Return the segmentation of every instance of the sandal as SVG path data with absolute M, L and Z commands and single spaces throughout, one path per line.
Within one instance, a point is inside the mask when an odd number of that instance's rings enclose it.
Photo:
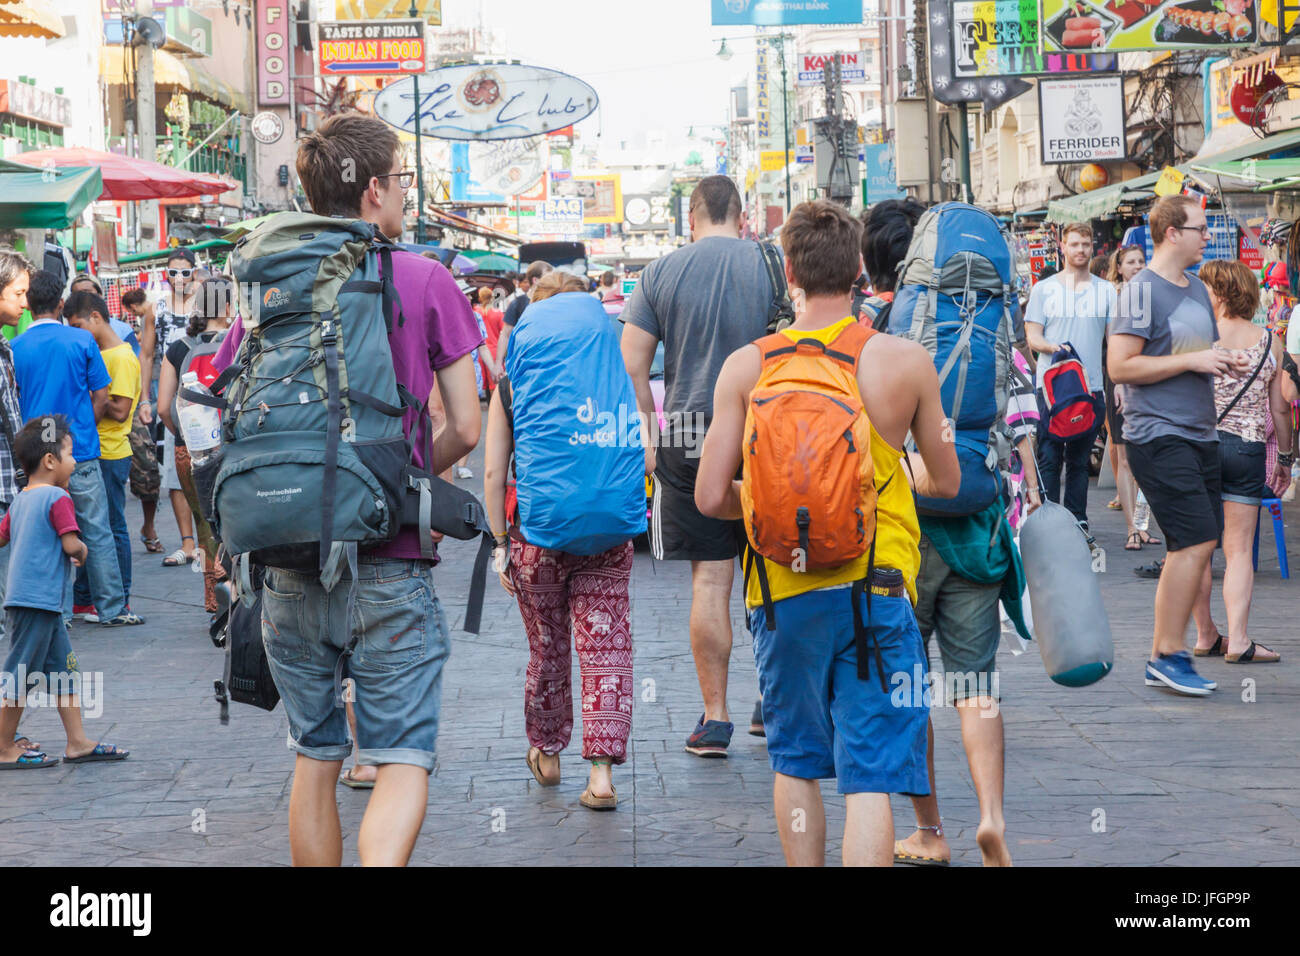
M 1122 507 L 1121 503 L 1118 497 L 1116 497 L 1106 504 L 1109 510 L 1120 510 Z
M 1158 545 L 1163 544 L 1162 539 L 1157 538 L 1144 531 L 1138 532 L 1141 536 L 1141 543 L 1145 545 Z
M 1134 551 L 1139 551 L 1142 547 L 1141 532 L 1134 531 L 1128 534 L 1125 546 L 1125 550 Z
M 54 766 L 60 762 L 58 758 L 50 758 L 43 752 L 29 749 L 23 752 L 14 762 L 0 762 L 0 771 L 16 770 L 39 769 Z
M 165 550 L 160 538 L 156 537 L 148 537 L 142 532 L 140 535 L 140 539 L 148 553 L 161 553 Z
M 352 789 L 360 790 L 367 789 L 373 789 L 375 785 L 375 780 L 359 780 L 354 776 L 354 772 L 357 768 L 355 766 L 350 768 L 340 775 L 338 782 Z
M 166 567 L 176 567 L 188 565 L 195 560 L 196 555 L 191 552 L 186 552 L 182 546 L 166 558 L 163 559 L 162 565 Z M 195 540 L 193 536 L 184 536 L 182 539 L 182 545 L 184 540 Z
M 1208 648 L 1194 648 L 1193 651 L 1194 656 L 1202 657 L 1215 656 L 1225 656 L 1224 644 L 1226 639 L 1222 634 L 1216 634 L 1216 642 Z
M 895 841 L 894 848 L 894 863 L 928 867 L 948 867 L 952 864 L 950 860 L 941 858 L 909 853 L 902 849 L 902 841 Z M 923 826 L 918 824 L 915 829 L 932 831 L 939 837 L 943 837 L 942 824 L 933 826 Z
M 541 786 L 548 787 L 558 786 L 561 781 L 558 775 L 553 779 L 546 777 L 541 770 L 540 762 L 542 751 L 538 748 L 531 746 L 526 755 L 526 761 L 529 767 L 537 781 Z
M 617 809 L 617 790 L 611 783 L 611 796 L 597 796 L 592 793 L 589 784 L 580 797 L 580 803 L 589 809 L 601 811 Z
M 65 763 L 71 764 L 97 762 L 118 761 L 126 759 L 129 755 L 129 751 L 121 749 L 111 744 L 97 743 L 91 751 L 78 757 L 65 756 L 63 759 Z
M 1225 662 L 1230 664 L 1239 663 L 1272 663 L 1280 661 L 1280 656 L 1276 652 L 1269 648 L 1251 641 L 1250 645 L 1245 651 L 1238 655 L 1225 654 Z M 1275 656 L 1262 658 L 1256 658 L 1256 650 Z

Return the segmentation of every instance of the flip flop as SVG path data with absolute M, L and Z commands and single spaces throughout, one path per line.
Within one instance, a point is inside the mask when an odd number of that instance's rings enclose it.
M 353 775 L 355 767 L 351 767 L 339 776 L 339 782 L 348 787 L 355 790 L 366 790 L 373 789 L 375 785 L 375 780 L 358 780 Z
M 54 766 L 60 762 L 58 758 L 49 758 L 43 751 L 27 750 L 14 761 L 0 762 L 0 771 L 37 769 Z
M 26 736 L 16 736 L 14 740 L 14 745 L 22 745 L 24 750 L 29 750 L 42 751 L 41 746 Z
M 1135 531 L 1128 534 L 1125 546 L 1125 550 L 1134 551 L 1141 551 L 1143 543 L 1140 536 L 1140 532 Z
M 1247 650 L 1238 655 L 1225 654 L 1224 658 L 1226 663 L 1232 664 L 1241 663 L 1275 663 L 1280 661 L 1280 655 L 1272 658 L 1259 659 L 1254 656 L 1257 649 L 1272 654 L 1277 653 L 1266 646 L 1258 645 L 1252 640 Z
M 1197 648 L 1193 649 L 1194 656 L 1202 657 L 1215 656 L 1224 656 L 1225 652 L 1223 645 L 1225 639 L 1222 634 L 1217 634 L 1215 643 L 1210 647 L 1205 649 Z
M 1144 545 L 1158 545 L 1163 544 L 1163 540 L 1143 531 L 1138 533 L 1142 536 L 1141 543 Z
M 617 805 L 617 790 L 611 785 L 611 796 L 597 796 L 592 794 L 589 784 L 580 797 L 580 803 L 589 809 L 601 811 L 614 810 Z
M 129 751 L 120 749 L 111 744 L 97 743 L 92 751 L 79 757 L 65 757 L 64 762 L 70 764 L 116 761 L 125 760 L 129 755 Z
M 160 538 L 156 537 L 149 538 L 142 533 L 139 536 L 148 553 L 161 553 L 165 550 Z
M 545 777 L 540 768 L 540 758 L 542 753 L 539 748 L 534 747 L 530 747 L 526 755 L 526 761 L 529 767 L 537 781 L 541 786 L 548 787 L 558 786 L 561 781 L 557 778 L 552 780 Z
M 950 867 L 950 861 L 935 857 L 931 857 L 900 852 L 896 849 L 894 856 L 894 863 L 924 867 Z

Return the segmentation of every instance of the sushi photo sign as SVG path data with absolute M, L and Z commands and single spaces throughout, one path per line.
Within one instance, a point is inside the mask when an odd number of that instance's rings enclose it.
M 1254 45 L 1259 39 L 1254 0 L 1080 0 L 1042 0 L 1042 38 L 1044 51 L 1080 52 L 1199 49 Z

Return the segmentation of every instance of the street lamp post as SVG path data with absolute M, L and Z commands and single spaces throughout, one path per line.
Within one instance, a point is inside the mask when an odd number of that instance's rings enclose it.
M 419 85 L 419 74 L 412 74 L 413 92 L 416 108 L 414 135 L 417 171 L 417 217 L 415 229 L 416 244 L 425 244 L 425 233 L 423 212 L 425 193 L 422 158 L 421 129 L 422 112 Z M 411 0 L 409 15 L 413 20 L 419 16 L 416 0 Z M 426 67 L 427 65 L 427 49 L 426 51 Z

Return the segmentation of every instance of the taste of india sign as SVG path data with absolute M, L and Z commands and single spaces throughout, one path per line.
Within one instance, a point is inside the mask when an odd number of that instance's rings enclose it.
M 1215 49 L 1256 44 L 1259 40 L 1255 2 L 1250 0 L 1077 0 L 1042 0 L 1042 41 L 1044 50 L 1070 52 L 1148 50 Z

